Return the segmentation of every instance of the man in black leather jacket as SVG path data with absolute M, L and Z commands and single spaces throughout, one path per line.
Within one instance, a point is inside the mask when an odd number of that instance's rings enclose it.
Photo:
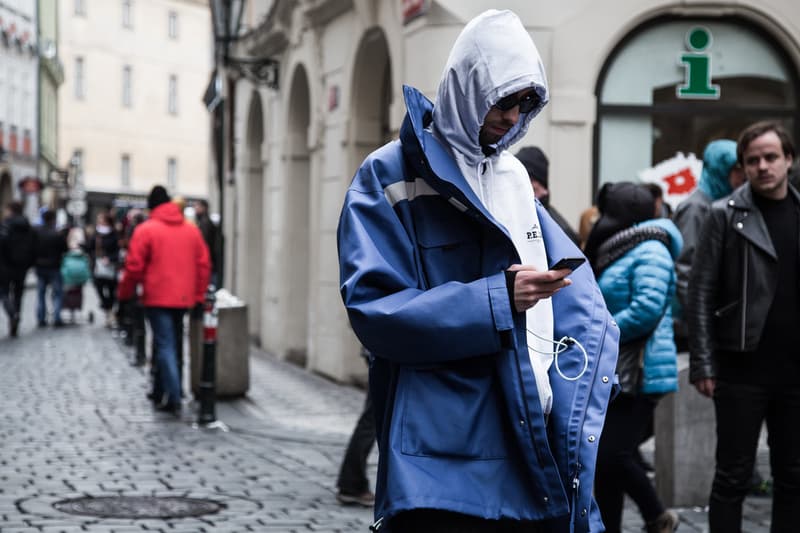
M 689 287 L 688 323 L 691 360 L 690 380 L 701 393 L 714 399 L 717 427 L 716 470 L 710 498 L 709 519 L 711 533 L 741 531 L 742 502 L 748 491 L 761 425 L 767 422 L 774 488 L 771 532 L 796 531 L 795 511 L 800 507 L 800 389 L 800 259 L 800 195 L 788 182 L 788 173 L 795 159 L 795 149 L 786 131 L 777 123 L 761 122 L 745 128 L 738 141 L 737 156 L 748 182 L 728 197 L 715 202 L 699 236 Z

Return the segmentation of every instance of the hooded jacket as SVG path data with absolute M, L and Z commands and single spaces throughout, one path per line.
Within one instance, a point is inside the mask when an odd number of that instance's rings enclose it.
M 132 235 L 118 291 L 119 300 L 127 300 L 134 297 L 137 284 L 142 283 L 141 303 L 147 307 L 190 308 L 204 300 L 210 273 L 210 262 L 208 249 L 198 228 L 186 222 L 177 205 L 168 201 L 153 209 L 149 219 L 137 226 Z
M 608 307 L 620 329 L 620 341 L 624 343 L 651 334 L 645 346 L 642 392 L 655 394 L 675 391 L 678 387 L 677 353 L 673 337 L 671 301 L 675 293 L 676 277 L 673 262 L 681 251 L 682 239 L 677 227 L 669 219 L 659 218 L 637 223 L 635 228 L 659 228 L 665 231 L 669 237 L 669 245 L 650 239 L 642 241 L 602 271 L 598 281 Z
M 407 113 L 398 139 L 370 154 L 357 172 L 346 195 L 338 229 L 341 294 L 354 331 L 370 353 L 370 388 L 374 403 L 380 451 L 375 510 L 377 528 L 401 511 L 418 508 L 442 509 L 493 519 L 539 520 L 548 531 L 599 531 L 603 528 L 591 494 L 596 450 L 613 381 L 618 335 L 590 269 L 579 268 L 570 276 L 574 283 L 552 297 L 553 338 L 572 337 L 549 371 L 553 407 L 546 427 L 540 393 L 528 349 L 526 314 L 512 311 L 505 270 L 525 255 L 529 219 L 509 217 L 526 209 L 534 214 L 546 253 L 545 263 L 581 253 L 533 198 L 525 169 L 505 148 L 522 136 L 537 109 L 527 114 L 496 144 L 494 154 L 486 157 L 477 141 L 483 118 L 497 99 L 533 86 L 545 103 L 548 90 L 539 58 L 520 20 L 510 12 L 488 11 L 468 24 L 455 44 L 442 81 L 436 107 L 414 88 L 403 87 Z
M 677 297 L 682 307 L 686 306 L 688 298 L 688 286 L 694 252 L 700 230 L 711 208 L 712 202 L 729 195 L 732 191 L 728 177 L 732 169 L 737 164 L 736 141 L 722 139 L 710 142 L 703 154 L 703 168 L 698 186 L 687 198 L 678 205 L 672 218 L 682 235 L 684 243 L 681 253 L 676 262 L 677 280 Z

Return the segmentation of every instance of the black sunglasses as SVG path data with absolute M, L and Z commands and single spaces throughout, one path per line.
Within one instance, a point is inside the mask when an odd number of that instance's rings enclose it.
M 503 111 L 507 111 L 518 105 L 519 105 L 519 113 L 527 113 L 533 110 L 539 105 L 540 101 L 538 94 L 534 91 L 532 91 L 519 98 L 517 98 L 515 94 L 510 95 L 500 99 L 493 106 Z

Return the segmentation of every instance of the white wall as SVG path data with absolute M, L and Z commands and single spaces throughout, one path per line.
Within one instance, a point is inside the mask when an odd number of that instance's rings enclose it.
M 206 196 L 208 192 L 208 162 L 209 138 L 208 115 L 202 100 L 211 69 L 211 21 L 207 2 L 171 0 L 133 0 L 132 28 L 122 27 L 121 1 L 87 1 L 86 16 L 76 16 L 72 10 L 72 2 L 59 2 L 61 56 L 65 69 L 65 82 L 60 91 L 59 155 L 67 160 L 77 147 L 84 150 L 84 176 L 87 190 L 145 193 L 155 184 L 167 184 L 167 158 L 177 159 L 177 195 Z M 79 56 L 84 58 L 85 99 L 75 99 L 75 58 Z M 125 64 L 132 68 L 132 106 L 122 106 L 122 71 Z M 177 77 L 177 114 L 168 114 L 168 88 L 170 74 Z M 122 153 L 131 155 L 131 181 L 129 189 L 122 186 L 120 171 Z M 168 14 L 171 10 L 178 13 L 178 32 L 176 40 L 168 37 Z

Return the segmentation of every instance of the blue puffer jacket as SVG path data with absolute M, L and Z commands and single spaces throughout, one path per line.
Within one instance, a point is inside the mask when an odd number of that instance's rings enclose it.
M 665 229 L 671 238 L 669 248 L 659 241 L 647 240 L 639 244 L 605 269 L 600 276 L 598 282 L 609 309 L 620 328 L 620 342 L 626 342 L 643 336 L 653 330 L 653 335 L 649 338 L 645 350 L 642 392 L 654 394 L 676 391 L 678 386 L 677 356 L 673 333 L 671 302 L 675 292 L 676 280 L 674 261 L 679 254 L 682 246 L 681 233 L 669 219 L 660 218 L 639 223 L 637 227 L 655 226 Z

